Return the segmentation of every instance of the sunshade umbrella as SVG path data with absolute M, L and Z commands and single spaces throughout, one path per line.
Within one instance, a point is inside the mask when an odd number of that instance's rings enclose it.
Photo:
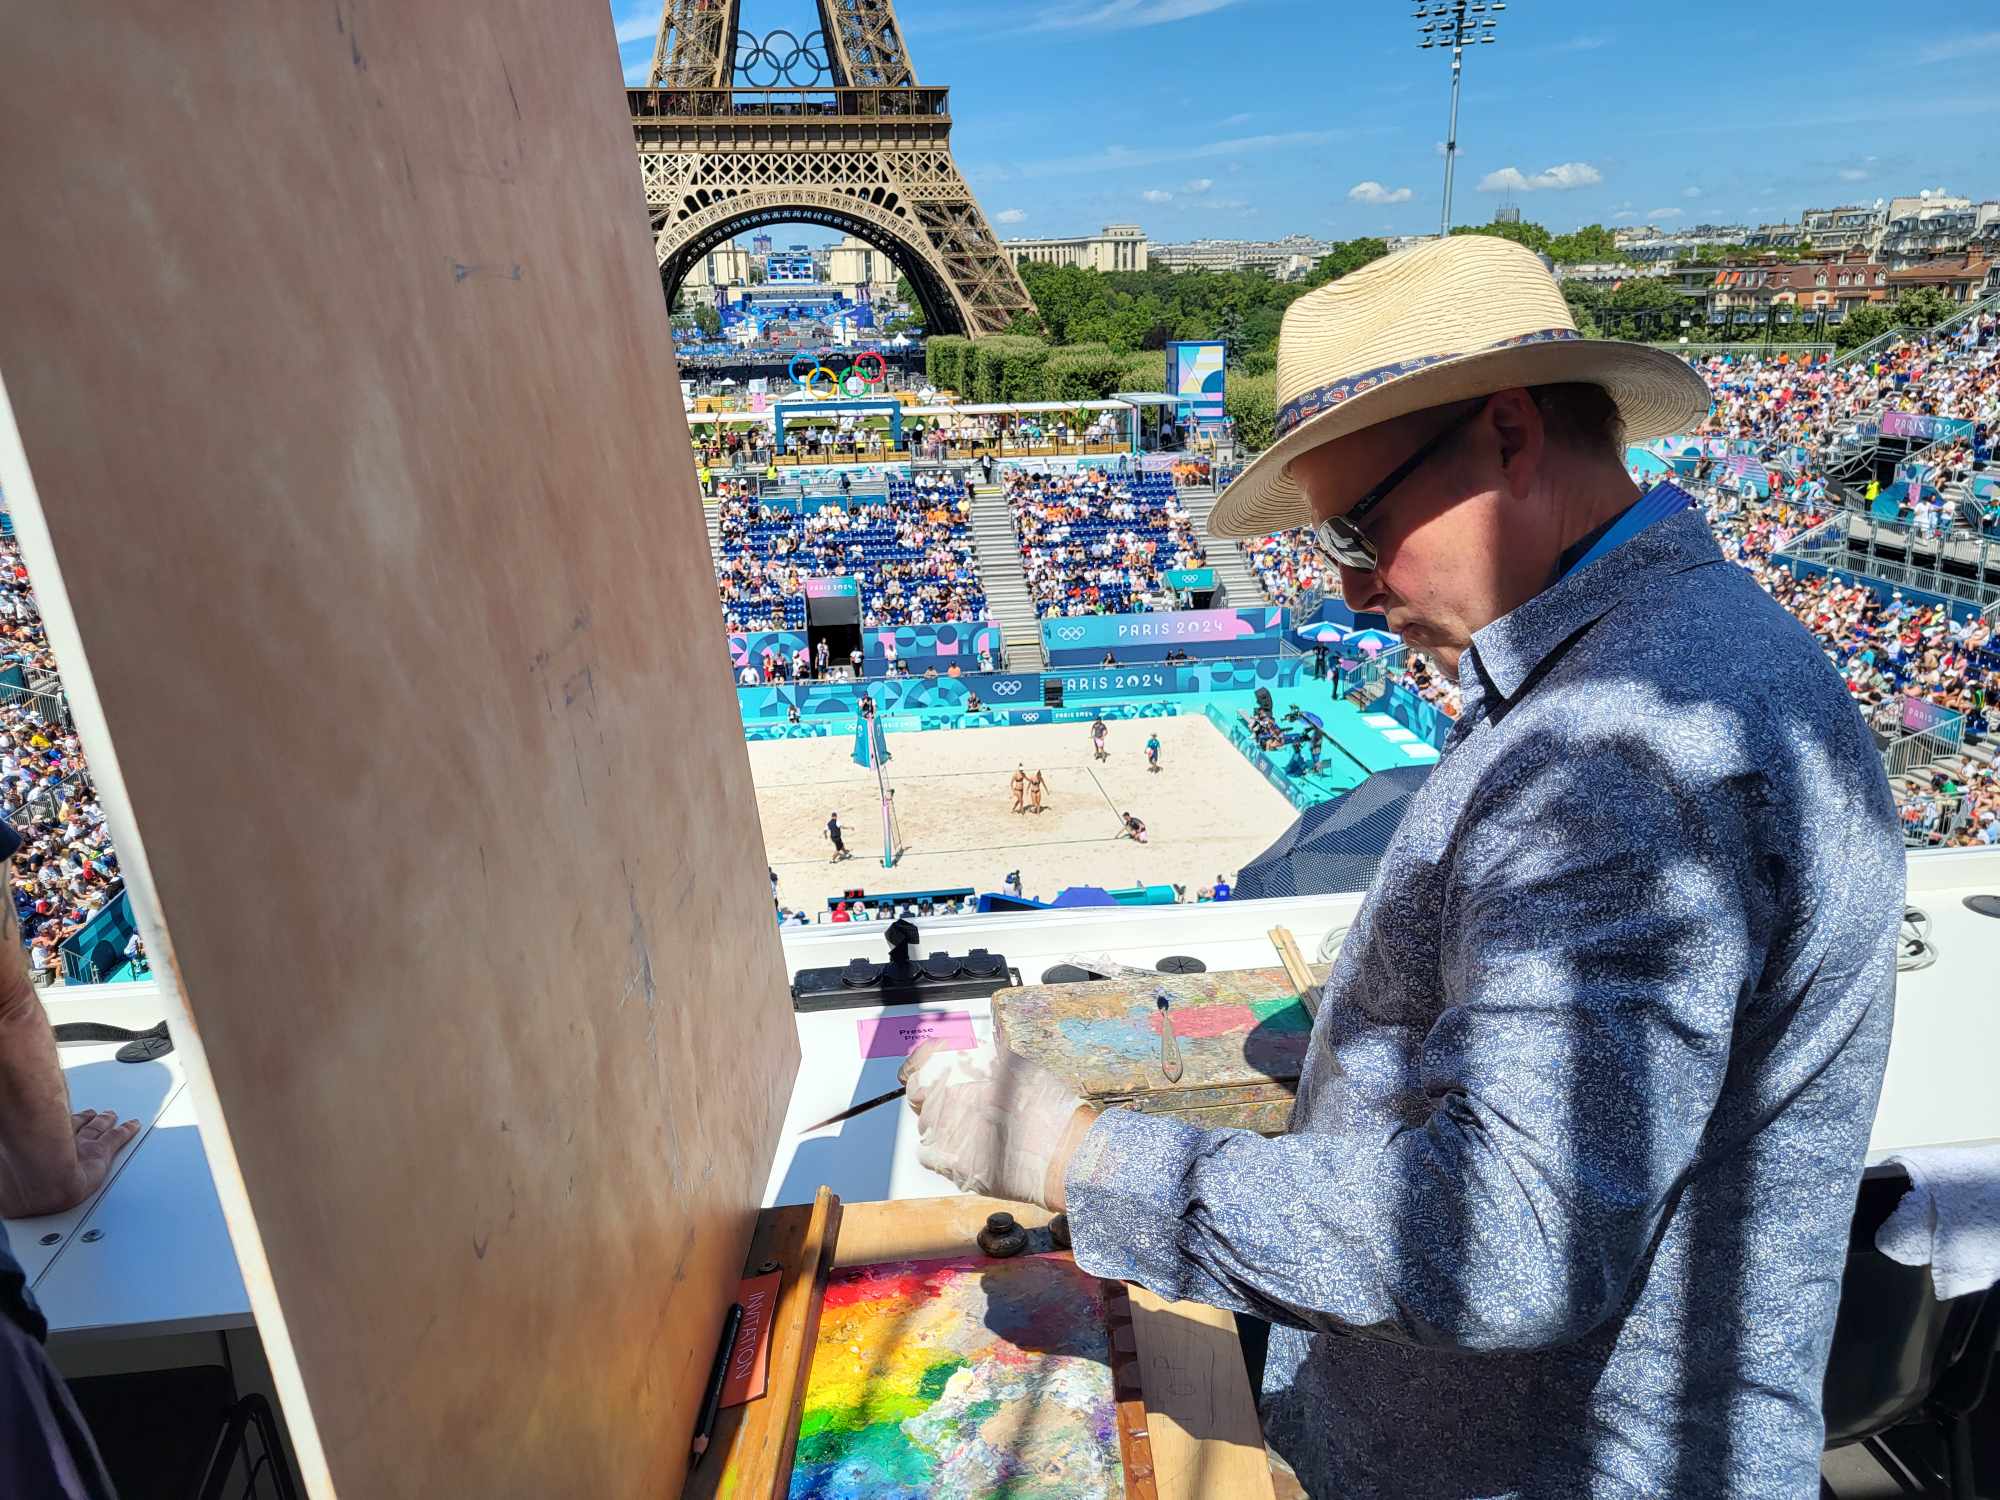
M 1355 892 L 1369 889 L 1384 853 L 1410 802 L 1430 773 L 1430 766 L 1409 766 L 1376 773 L 1348 793 L 1310 809 L 1269 849 L 1241 869 L 1235 888 L 1236 900 Z

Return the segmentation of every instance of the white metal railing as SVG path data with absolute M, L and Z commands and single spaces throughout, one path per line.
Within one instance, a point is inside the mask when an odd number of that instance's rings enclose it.
M 1907 734 L 1885 746 L 1882 752 L 1885 768 L 1891 778 L 1911 775 L 1940 759 L 1960 753 L 1964 745 L 1964 717 L 1959 714 L 1938 709 L 1943 716 L 1937 723 L 1927 728 Z

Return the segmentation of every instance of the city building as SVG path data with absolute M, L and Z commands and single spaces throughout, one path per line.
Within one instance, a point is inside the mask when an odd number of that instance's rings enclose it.
M 774 246 L 773 237 L 767 232 L 760 232 L 751 240 L 751 253 L 760 256 L 766 256 L 772 253 Z
M 1995 264 L 1971 253 L 1917 263 L 1888 272 L 1887 279 L 1892 297 L 1920 289 L 1936 290 L 1956 304 L 1967 304 L 1979 300 L 1986 294 L 1989 281 L 1997 269 Z
M 881 302 L 893 296 L 900 273 L 895 261 L 887 254 L 864 241 L 848 236 L 832 247 L 827 256 L 827 281 L 850 299 L 859 301 L 864 290 L 871 301 Z
M 752 278 L 753 254 L 733 240 L 714 248 L 691 267 L 683 284 L 688 289 L 712 290 L 717 287 L 748 285 Z
M 1859 250 L 1871 258 L 1879 254 L 1888 219 L 1888 204 L 1879 201 L 1872 207 L 1852 205 L 1823 209 L 1808 209 L 1802 214 L 1800 228 L 1816 253 L 1844 254 Z
M 1257 241 L 1204 239 L 1189 243 L 1155 246 L 1151 251 L 1153 263 L 1163 269 L 1226 272 L 1258 270 L 1282 280 L 1298 279 L 1308 273 L 1332 248 L 1331 244 L 1305 235 L 1292 235 L 1276 241 Z
M 1708 324 L 1756 324 L 1771 316 L 1780 324 L 1823 321 L 1828 326 L 1840 323 L 1859 306 L 1892 299 L 1892 278 L 1885 267 L 1857 252 L 1845 258 L 1781 263 L 1775 256 L 1714 267 L 1683 267 L 1674 274 L 1684 294 L 1699 300 Z
M 1915 197 L 1895 198 L 1887 207 L 1887 225 L 1878 257 L 1894 271 L 1968 251 L 1975 240 L 1981 240 L 2000 226 L 2000 200 L 1975 203 L 1968 198 L 1924 192 Z
M 1614 243 L 1623 259 L 1639 264 L 1683 261 L 1705 246 L 1733 246 L 1742 244 L 1751 232 L 1747 226 L 1704 224 L 1666 233 L 1651 225 L 1615 231 Z
M 1629 279 L 1663 274 L 1663 268 L 1641 268 L 1625 262 L 1606 262 L 1555 266 L 1555 274 L 1559 282 L 1573 282 L 1611 289 Z
M 1046 239 L 1009 239 L 1002 242 L 1002 248 L 1011 255 L 1017 265 L 1026 262 L 1063 266 L 1075 266 L 1104 272 L 1145 270 L 1149 268 L 1149 247 L 1144 231 L 1135 225 L 1107 225 L 1099 235 Z

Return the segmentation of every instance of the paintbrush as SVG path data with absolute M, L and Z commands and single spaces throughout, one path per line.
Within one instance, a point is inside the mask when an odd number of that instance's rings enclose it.
M 893 1091 L 854 1105 L 819 1122 L 804 1128 L 799 1134 L 803 1135 L 848 1120 L 888 1103 L 904 1098 L 907 1092 L 906 1087 L 899 1087 Z
M 1162 988 L 1156 992 L 1155 998 L 1161 1021 L 1161 1068 L 1167 1083 L 1177 1083 L 1182 1076 L 1183 1069 L 1176 1036 L 1170 1014 L 1171 997 L 1166 989 Z

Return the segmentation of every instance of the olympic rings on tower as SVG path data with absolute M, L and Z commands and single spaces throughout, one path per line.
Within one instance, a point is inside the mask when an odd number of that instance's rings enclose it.
M 744 86 L 760 89 L 780 87 L 813 88 L 830 80 L 831 72 L 827 59 L 825 33 L 814 29 L 802 42 L 787 30 L 777 29 L 760 38 L 739 28 L 736 37 L 736 72 Z

